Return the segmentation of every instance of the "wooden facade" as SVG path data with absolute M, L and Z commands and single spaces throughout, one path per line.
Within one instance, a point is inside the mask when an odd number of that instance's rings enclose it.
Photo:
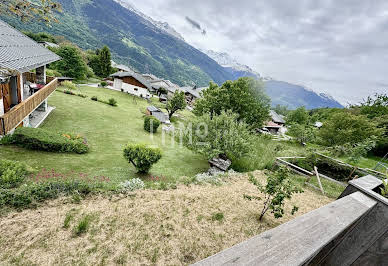
M 0 131 L 3 136 L 8 133 L 13 129 L 18 126 L 22 123 L 24 118 L 25 118 L 30 114 L 50 96 L 52 92 L 54 92 L 57 87 L 58 81 L 59 80 L 55 79 L 52 81 L 30 97 L 28 98 L 0 117 L 0 127 L 1 127 Z
M 147 87 L 143 84 L 133 77 L 123 77 L 122 79 L 124 83 L 131 84 L 131 85 L 147 89 Z

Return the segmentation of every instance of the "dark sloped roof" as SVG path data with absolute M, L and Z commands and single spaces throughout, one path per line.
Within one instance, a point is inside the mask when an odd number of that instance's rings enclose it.
M 117 72 L 111 75 L 111 77 L 121 78 L 126 77 L 132 77 L 134 78 L 145 86 L 150 90 L 152 89 L 152 87 L 148 81 L 140 74 L 136 73 L 132 71 L 129 71 L 125 72 Z
M 0 68 L 15 70 L 22 73 L 59 60 L 62 59 L 57 55 L 44 47 L 10 26 L 6 23 L 0 20 Z
M 278 123 L 285 124 L 285 120 L 278 114 L 275 111 L 271 110 L 270 109 L 270 113 L 272 120 L 276 123 Z
M 207 87 L 195 88 L 197 87 L 181 87 L 180 89 L 186 93 L 188 93 L 192 95 L 197 98 L 200 98 L 201 96 L 200 94 L 202 90 L 207 89 Z

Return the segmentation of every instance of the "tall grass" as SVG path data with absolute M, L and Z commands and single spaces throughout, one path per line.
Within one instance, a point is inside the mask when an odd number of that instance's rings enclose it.
M 257 170 L 272 169 L 277 157 L 288 156 L 300 156 L 305 154 L 306 150 L 301 144 L 284 141 L 276 141 L 267 136 L 255 136 L 254 139 L 251 151 L 248 155 L 242 158 L 233 160 L 232 167 L 235 171 L 241 172 L 245 172 Z

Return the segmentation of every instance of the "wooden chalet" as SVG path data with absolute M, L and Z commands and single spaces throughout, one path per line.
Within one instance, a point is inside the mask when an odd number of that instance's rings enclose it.
M 0 136 L 12 133 L 16 127 L 38 127 L 47 116 L 52 109 L 47 104 L 47 99 L 57 87 L 58 82 L 56 78 L 46 78 L 46 65 L 56 61 L 60 60 L 60 57 L 15 29 L 0 19 Z
M 151 93 L 152 87 L 148 81 L 142 77 L 142 75 L 132 71 L 122 72 L 120 71 L 116 73 L 111 75 L 111 76 L 114 80 L 113 86 L 115 90 L 120 90 L 127 93 L 138 96 L 138 97 L 147 98 L 147 99 L 151 97 Z

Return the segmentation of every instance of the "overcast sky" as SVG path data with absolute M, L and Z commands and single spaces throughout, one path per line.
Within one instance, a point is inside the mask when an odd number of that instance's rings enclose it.
M 126 0 L 142 12 L 157 20 L 168 22 L 174 28 L 191 44 L 198 48 L 226 52 L 243 64 L 248 65 L 263 75 L 290 82 L 304 85 L 316 91 L 329 93 L 342 103 L 356 102 L 369 95 L 378 92 L 388 92 L 388 1 L 378 0 L 236 0 Z

